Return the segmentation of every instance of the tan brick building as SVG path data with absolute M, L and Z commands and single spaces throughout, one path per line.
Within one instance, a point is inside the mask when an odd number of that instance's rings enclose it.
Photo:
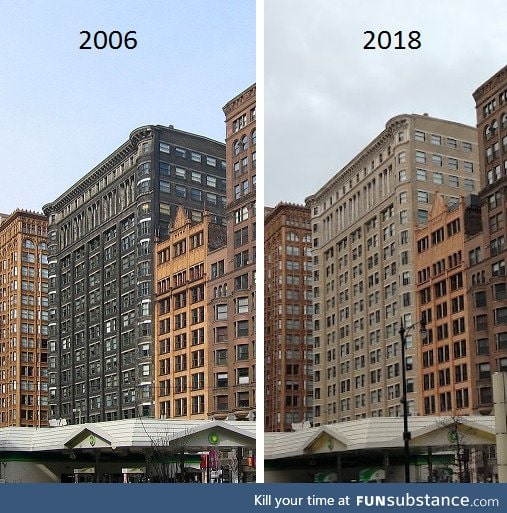
M 461 195 L 479 190 L 476 128 L 423 115 L 398 115 L 388 121 L 385 129 L 345 166 L 313 195 L 306 200 L 311 211 L 314 294 L 314 425 L 374 416 L 398 416 L 402 414 L 401 395 L 401 352 L 399 330 L 401 319 L 406 327 L 419 321 L 415 298 L 416 284 L 414 272 L 414 230 L 427 222 L 434 195 L 439 190 L 446 205 L 457 204 Z M 408 404 L 409 413 L 415 413 L 418 370 L 416 366 L 418 336 L 415 328 L 407 336 L 407 376 L 409 383 Z
M 11 216 L 0 216 L 0 426 L 46 426 L 48 422 L 48 280 L 47 239 L 47 218 L 41 214 L 17 209 Z
M 212 345 L 206 335 L 208 320 L 208 290 L 207 285 L 208 254 L 225 244 L 225 226 L 212 223 L 209 212 L 204 212 L 202 221 L 194 224 L 187 216 L 184 209 L 180 207 L 167 239 L 156 245 L 155 277 L 157 288 L 155 324 L 155 359 L 156 363 L 155 384 L 155 414 L 157 418 L 181 418 L 206 419 L 213 408 L 210 404 L 212 384 Z
M 313 305 L 310 212 L 306 206 L 281 203 L 274 208 L 267 210 L 265 221 L 264 315 L 265 319 L 264 353 L 265 377 L 265 415 L 264 427 L 266 431 L 291 431 L 294 425 L 313 421 L 313 325 L 312 321 Z
M 416 249 L 415 266 L 417 289 L 417 311 L 426 324 L 426 336 L 421 337 L 417 349 L 419 392 L 417 396 L 417 413 L 423 415 L 467 415 L 472 413 L 474 395 L 472 386 L 475 357 L 470 341 L 474 328 L 468 325 L 467 313 L 469 306 L 465 251 L 465 240 L 481 231 L 480 204 L 477 196 L 468 196 L 450 209 L 446 207 L 441 196 L 436 193 L 427 225 L 416 231 L 415 238 Z

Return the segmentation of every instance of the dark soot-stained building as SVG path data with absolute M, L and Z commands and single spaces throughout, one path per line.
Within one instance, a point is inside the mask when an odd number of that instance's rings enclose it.
M 49 265 L 49 414 L 52 419 L 62 418 L 72 423 L 93 422 L 154 415 L 154 325 L 153 247 L 156 239 L 166 237 L 178 206 L 184 205 L 191 220 L 200 220 L 203 210 L 209 210 L 214 220 L 225 223 L 225 145 L 210 139 L 164 126 L 146 126 L 134 130 L 126 142 L 57 199 L 43 208 L 49 219 L 48 239 Z

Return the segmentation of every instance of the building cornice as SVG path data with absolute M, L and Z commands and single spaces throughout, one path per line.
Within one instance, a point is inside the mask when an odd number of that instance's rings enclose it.
M 17 208 L 19 209 L 14 210 L 12 214 L 8 215 L 4 218 L 0 224 L 0 231 L 5 229 L 12 223 L 18 219 L 23 218 L 37 221 L 41 221 L 46 224 L 48 220 L 44 214 L 34 211 L 21 209 Z
M 274 207 L 270 208 L 270 210 L 265 216 L 265 225 L 267 225 L 271 220 L 284 213 L 296 212 L 302 215 L 306 215 L 308 218 L 308 222 L 310 219 L 310 209 L 304 205 L 294 203 L 286 202 L 280 202 Z
M 492 91 L 499 83 L 507 81 L 507 66 L 505 66 L 494 75 L 490 78 L 477 89 L 472 95 L 477 104 L 485 95 L 489 95 Z
M 254 84 L 246 89 L 241 93 L 227 103 L 223 108 L 224 114 L 228 117 L 230 113 L 234 111 L 240 109 L 241 105 L 254 99 L 255 101 L 256 91 L 256 84 Z
M 386 124 L 386 128 L 361 152 L 355 157 L 318 191 L 317 193 L 306 198 L 306 204 L 310 206 L 321 200 L 325 196 L 329 194 L 331 190 L 343 185 L 349 180 L 351 175 L 355 174 L 363 168 L 371 161 L 372 156 L 377 155 L 380 150 L 385 147 L 388 143 L 393 141 L 395 131 L 408 126 L 408 119 L 412 117 L 409 115 L 400 115 L 390 119 Z
M 141 140 L 148 139 L 153 137 L 153 126 L 145 126 L 132 131 L 127 142 L 126 142 L 112 154 L 104 160 L 84 177 L 53 202 L 43 206 L 43 210 L 46 215 L 58 212 L 67 204 L 87 191 L 112 169 L 116 167 L 132 153 L 136 150 L 138 145 Z

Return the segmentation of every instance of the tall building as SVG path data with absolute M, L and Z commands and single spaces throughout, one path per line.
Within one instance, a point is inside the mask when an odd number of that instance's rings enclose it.
M 226 227 L 222 224 L 211 223 L 209 212 L 205 212 L 202 221 L 193 224 L 180 206 L 167 239 L 156 245 L 155 277 L 157 285 L 157 299 L 155 321 L 156 338 L 155 345 L 156 368 L 155 377 L 155 414 L 157 418 L 180 418 L 207 419 L 214 408 L 210 400 L 213 383 L 212 363 L 213 359 L 213 345 L 207 337 L 209 290 L 206 285 L 209 278 L 207 273 L 209 253 L 226 245 Z
M 265 225 L 264 315 L 265 319 L 264 350 L 265 403 L 264 410 L 265 419 L 264 424 L 265 431 L 291 431 L 295 425 L 313 421 L 313 325 L 312 321 L 313 301 L 311 245 L 310 210 L 302 205 L 280 203 L 274 208 L 266 210 Z
M 427 222 L 434 194 L 439 191 L 446 205 L 458 204 L 460 195 L 477 191 L 479 187 L 476 128 L 423 115 L 399 115 L 388 121 L 384 131 L 306 202 L 311 210 L 314 295 L 314 425 L 368 417 L 401 415 L 401 350 L 399 330 L 401 320 L 406 328 L 415 325 L 421 318 L 415 307 L 416 279 L 414 273 L 414 229 Z M 406 331 L 407 346 L 406 363 L 409 390 L 418 390 L 415 346 L 419 330 L 415 327 Z M 407 404 L 411 414 L 416 412 L 416 394 L 410 391 Z
M 226 120 L 227 200 L 227 247 L 210 256 L 210 316 L 209 337 L 214 343 L 214 355 L 212 401 L 214 406 L 213 415 L 217 418 L 225 416 L 238 418 L 253 417 L 255 410 L 255 272 L 256 248 L 255 238 L 256 228 L 256 107 L 255 98 L 256 88 L 254 84 L 228 102 L 223 108 Z
M 47 247 L 47 218 L 41 214 L 22 210 L 17 210 L 9 216 L 0 215 L 0 423 L 0 427 L 11 426 L 25 426 L 40 427 L 48 424 L 48 282 Z
M 466 268 L 465 240 L 481 231 L 480 204 L 477 196 L 468 196 L 449 209 L 444 204 L 440 195 L 436 193 L 427 225 L 415 232 L 416 255 L 414 260 L 417 289 L 416 301 L 417 310 L 425 322 L 425 336 L 419 338 L 417 361 L 419 387 L 417 397 L 417 413 L 423 415 L 468 415 L 473 413 L 474 395 L 472 378 L 475 364 L 474 351 L 470 344 L 470 336 L 474 331 L 474 326 L 468 326 L 469 299 L 467 293 L 469 286 Z
M 474 407 L 477 412 L 483 414 L 490 414 L 493 406 L 491 375 L 497 371 L 507 371 L 507 290 L 506 267 L 507 209 L 507 65 L 472 93 L 476 103 L 477 128 L 478 132 L 481 188 L 480 193 L 483 232 L 467 241 L 466 252 L 469 266 L 468 275 L 470 286 L 470 325 L 474 327 L 473 337 L 471 341 L 476 357 L 476 364 L 474 370 Z
M 49 360 L 49 388 L 50 418 L 63 418 L 72 423 L 93 422 L 154 415 L 154 278 L 153 259 L 155 238 L 165 238 L 179 206 L 184 206 L 191 220 L 201 221 L 203 210 L 207 209 L 214 220 L 223 221 L 225 200 L 225 145 L 204 137 L 163 126 L 144 126 L 133 131 L 127 141 L 53 202 L 44 207 L 44 213 L 49 217 L 48 240 L 50 285 Z

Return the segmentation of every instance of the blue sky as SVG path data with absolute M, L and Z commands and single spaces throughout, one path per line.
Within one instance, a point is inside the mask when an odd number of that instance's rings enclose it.
M 58 0 L 0 0 L 2 23 L 0 34 L 0 146 L 2 161 L 0 171 L 0 212 L 9 213 L 17 207 L 40 211 L 42 206 L 56 198 L 126 140 L 134 128 L 149 124 L 173 125 L 177 128 L 223 141 L 225 136 L 223 107 L 227 101 L 255 82 L 255 1 L 155 0 L 64 1 Z M 81 30 L 109 32 L 135 30 L 138 46 L 133 50 L 79 50 L 83 38 Z

